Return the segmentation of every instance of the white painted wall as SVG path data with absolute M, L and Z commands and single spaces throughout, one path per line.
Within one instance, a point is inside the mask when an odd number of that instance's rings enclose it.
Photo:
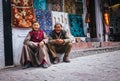
M 13 48 L 13 55 L 14 65 L 20 65 L 20 61 L 21 53 L 23 45 L 23 42 L 27 34 L 31 29 L 29 28 L 30 29 L 22 28 L 12 28 L 12 34 Z
M 5 59 L 4 55 L 5 57 L 4 52 L 4 37 L 3 26 L 4 28 L 3 23 L 3 15 L 2 4 L 2 0 L 0 0 L 0 69 L 4 67 L 5 67 Z

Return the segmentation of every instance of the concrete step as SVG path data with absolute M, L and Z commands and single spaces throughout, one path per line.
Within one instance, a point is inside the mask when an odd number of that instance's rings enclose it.
M 120 46 L 115 46 L 117 47 L 107 47 L 93 48 L 86 49 L 76 50 L 72 50 L 70 53 L 70 58 L 72 59 L 73 58 L 85 56 L 97 54 L 101 54 L 102 53 L 115 51 L 120 50 Z

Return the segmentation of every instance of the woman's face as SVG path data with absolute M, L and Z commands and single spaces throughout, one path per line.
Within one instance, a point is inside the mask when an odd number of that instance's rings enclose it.
M 59 24 L 54 27 L 54 28 L 57 33 L 59 33 L 62 29 L 61 24 L 60 26 Z
M 39 23 L 34 23 L 32 26 L 33 30 L 38 31 L 40 26 Z

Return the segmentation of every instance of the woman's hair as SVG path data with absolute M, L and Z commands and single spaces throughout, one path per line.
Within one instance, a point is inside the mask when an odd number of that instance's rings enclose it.
M 54 28 L 58 25 L 60 25 L 62 28 L 62 24 L 58 23 L 55 23 Z
M 33 24 L 32 25 L 35 23 L 39 23 L 36 21 L 31 23 Z

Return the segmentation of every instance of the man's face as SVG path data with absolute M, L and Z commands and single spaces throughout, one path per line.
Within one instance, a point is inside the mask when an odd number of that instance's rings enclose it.
M 34 23 L 32 27 L 34 29 L 32 30 L 38 31 L 40 26 L 39 23 Z
M 56 27 L 54 28 L 57 33 L 59 33 L 62 29 L 61 25 L 57 24 L 59 25 L 54 26 Z

